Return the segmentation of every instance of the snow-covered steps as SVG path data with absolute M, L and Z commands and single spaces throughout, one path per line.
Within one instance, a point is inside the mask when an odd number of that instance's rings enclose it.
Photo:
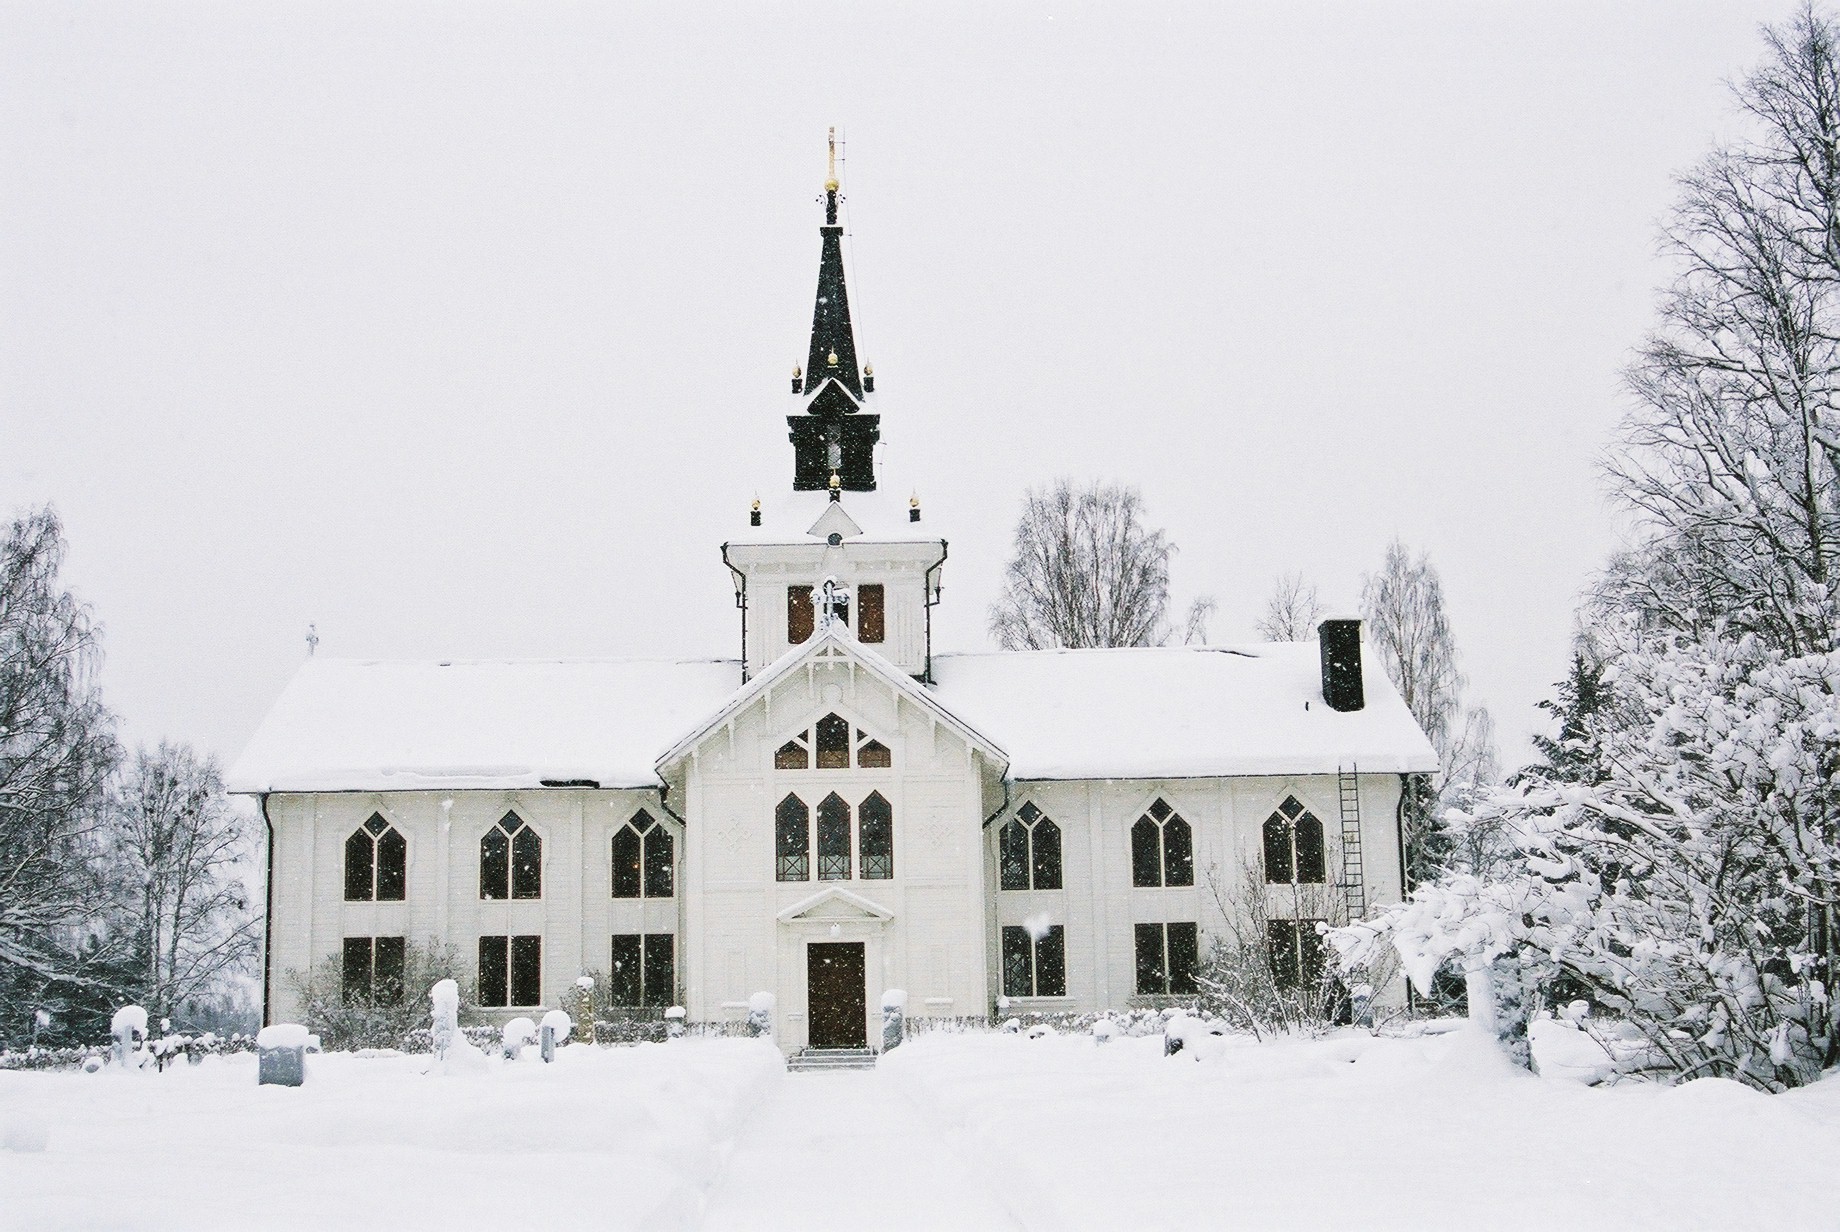
M 869 1049 L 828 1049 L 806 1048 L 794 1053 L 786 1061 L 788 1070 L 795 1072 L 873 1069 L 877 1062 L 877 1055 Z

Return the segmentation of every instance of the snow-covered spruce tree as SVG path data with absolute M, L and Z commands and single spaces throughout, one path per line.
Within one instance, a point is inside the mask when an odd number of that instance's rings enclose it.
M 1715 635 L 1753 634 L 1789 655 L 1820 653 L 1840 647 L 1834 588 L 1840 541 L 1840 144 L 1840 26 L 1810 7 L 1779 28 L 1767 30 L 1765 60 L 1738 86 L 1738 99 L 1750 122 L 1750 137 L 1716 151 L 1681 181 L 1681 198 L 1666 228 L 1667 246 L 1681 270 L 1661 302 L 1661 321 L 1627 374 L 1636 400 L 1610 468 L 1616 494 L 1641 515 L 1651 533 L 1642 544 L 1614 560 L 1598 591 L 1600 605 L 1641 614 L 1648 626 L 1704 641 Z
M 1005 650 L 1155 646 L 1169 640 L 1169 562 L 1176 549 L 1163 531 L 1146 526 L 1142 498 L 1135 488 L 1098 482 L 1080 485 L 1064 478 L 1045 489 L 1028 491 L 1016 530 L 1013 555 L 1006 568 L 1004 588 L 989 614 L 990 633 Z M 1211 599 L 1199 598 L 1184 624 L 1190 641 L 1204 634 Z
M 53 1024 L 50 1038 L 93 1038 L 106 1022 L 118 981 L 120 948 L 102 924 L 109 906 L 97 838 L 106 782 L 118 756 L 112 721 L 95 684 L 101 651 L 90 612 L 63 587 L 59 577 L 66 549 L 60 522 L 51 508 L 20 515 L 0 532 L 0 1043 L 29 1039 L 35 1010 L 48 1010 Z
M 109 853 L 119 888 L 122 923 L 136 939 L 136 956 L 142 965 L 136 998 L 153 1016 L 189 1025 L 188 1006 L 206 1007 L 225 990 L 219 984 L 248 967 L 259 954 L 259 920 L 251 911 L 237 865 L 253 852 L 249 824 L 227 799 L 215 761 L 197 756 L 189 747 L 162 742 L 156 749 L 138 749 L 111 792 L 107 832 Z
M 1587 724 L 1606 773 L 1596 783 L 1534 776 L 1493 795 L 1471 820 L 1508 835 L 1520 859 L 1490 881 L 1466 874 L 1447 877 L 1368 923 L 1334 933 L 1336 947 L 1352 962 L 1371 957 L 1377 944 L 1393 944 L 1418 982 L 1452 956 L 1495 987 L 1499 1030 L 1510 1043 L 1523 1036 L 1527 1012 L 1580 991 L 1639 1030 L 1649 1049 L 1643 1067 L 1681 1077 L 1724 1076 L 1772 1091 L 1808 1083 L 1840 1058 L 1832 986 L 1840 889 L 1840 653 L 1790 657 L 1748 634 L 1743 638 L 1630 650 L 1621 655 L 1612 680 L 1622 705 L 1641 708 L 1645 724 Z

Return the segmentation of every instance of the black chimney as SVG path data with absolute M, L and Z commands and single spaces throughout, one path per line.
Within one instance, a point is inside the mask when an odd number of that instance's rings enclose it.
M 1345 712 L 1361 710 L 1364 706 L 1361 646 L 1361 620 L 1331 618 L 1321 622 L 1319 629 L 1322 693 L 1325 701 L 1333 710 Z

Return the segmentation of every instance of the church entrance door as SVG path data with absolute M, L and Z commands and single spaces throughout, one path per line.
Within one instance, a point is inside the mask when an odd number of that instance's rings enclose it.
M 866 1003 L 865 946 L 859 943 L 812 943 L 808 945 L 808 995 L 810 1028 L 809 1045 L 814 1048 L 866 1048 Z

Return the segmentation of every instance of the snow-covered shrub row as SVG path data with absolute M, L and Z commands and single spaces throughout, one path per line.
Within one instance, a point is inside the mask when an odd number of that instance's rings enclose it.
M 999 1031 L 1007 1021 L 1016 1020 L 1019 1031 L 1025 1033 L 1036 1026 L 1049 1026 L 1058 1034 L 1086 1034 L 1101 1020 L 1110 1021 L 1117 1036 L 1148 1036 L 1161 1035 L 1168 1017 L 1179 1009 L 1191 1013 L 1198 1012 L 1193 998 L 1167 1008 L 1141 1008 L 1119 1011 L 1087 1013 L 999 1010 L 990 1017 L 942 1017 L 918 1015 L 905 1019 L 905 1028 L 909 1036 L 928 1033 L 971 1034 Z
M 1832 905 L 1840 894 L 1840 653 L 1789 657 L 1750 637 L 1627 650 L 1605 680 L 1615 692 L 1614 721 L 1595 722 L 1585 738 L 1595 767 L 1571 780 L 1536 776 L 1488 795 L 1473 813 L 1453 816 L 1460 828 L 1488 831 L 1506 854 L 1487 878 L 1462 872 L 1415 891 L 1408 902 L 1331 936 L 1345 960 L 1358 966 L 1393 948 L 1421 988 L 1453 957 L 1472 972 L 1472 996 L 1489 1000 L 1502 1036 L 1524 1061 L 1526 1025 L 1535 1011 L 1581 998 L 1634 1027 L 1648 1044 L 1628 1064 L 1678 1077 L 1728 1076 L 1769 1091 L 1807 1084 L 1840 1059 L 1840 1031 L 1830 990 L 1840 930 Z
M 206 1033 L 199 1036 L 173 1035 L 156 1038 L 145 1047 L 144 1056 L 155 1064 L 169 1064 L 178 1060 L 250 1052 L 255 1048 L 254 1037 L 238 1033 L 227 1037 Z M 112 1046 L 105 1044 L 51 1048 L 32 1047 L 22 1050 L 0 1050 L 0 1070 L 54 1070 L 80 1068 L 90 1059 L 106 1064 L 112 1059 Z

